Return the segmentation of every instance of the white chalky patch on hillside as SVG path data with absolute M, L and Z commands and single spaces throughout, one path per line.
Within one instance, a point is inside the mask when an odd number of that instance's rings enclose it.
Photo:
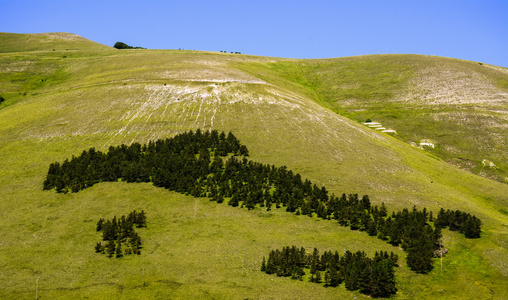
M 143 123 L 151 127 L 158 122 L 170 122 L 179 127 L 184 127 L 190 123 L 194 127 L 213 128 L 216 121 L 216 114 L 227 106 L 239 103 L 249 104 L 255 106 L 273 105 L 291 110 L 300 108 L 300 104 L 306 101 L 294 94 L 278 91 L 272 87 L 267 87 L 262 96 L 245 88 L 244 84 L 229 83 L 227 84 L 213 84 L 199 85 L 193 84 L 188 86 L 175 84 L 163 85 L 131 86 L 131 90 L 142 89 L 138 96 L 127 99 L 123 102 L 125 111 L 120 118 L 125 124 L 116 131 L 113 137 L 126 135 L 140 130 Z
M 177 70 L 165 71 L 158 74 L 161 78 L 173 79 L 180 81 L 201 82 L 230 83 L 244 83 L 263 84 L 267 84 L 266 82 L 249 74 L 245 73 L 241 71 L 225 67 L 208 67 L 204 63 L 200 69 L 191 69 Z
M 83 40 L 84 38 L 78 35 L 70 33 L 62 32 L 50 32 L 48 33 L 38 33 L 28 34 L 26 35 L 37 37 L 45 37 L 49 39 L 48 41 L 40 40 L 43 42 L 48 42 L 52 40 Z
M 42 125 L 22 133 L 24 139 L 36 138 L 42 140 L 61 138 L 102 136 L 103 144 L 98 147 L 107 147 L 112 144 L 137 142 L 146 142 L 172 136 L 176 133 L 198 128 L 205 130 L 214 129 L 234 128 L 240 126 L 261 130 L 268 135 L 287 131 L 293 139 L 308 143 L 340 160 L 355 152 L 354 136 L 366 136 L 386 143 L 386 138 L 363 126 L 359 126 L 322 107 L 318 104 L 291 91 L 271 85 L 259 85 L 236 83 L 179 83 L 165 84 L 133 84 L 104 87 L 99 95 L 95 90 L 81 89 L 77 88 L 62 97 L 61 105 L 50 108 L 58 115 L 61 107 L 69 112 L 64 117 L 52 120 Z M 342 145 L 347 145 L 346 150 L 338 148 L 332 141 L 340 139 Z M 316 140 L 325 141 L 318 146 L 314 145 Z
M 420 71 L 411 81 L 415 88 L 411 89 L 411 91 L 401 97 L 404 100 L 410 102 L 417 102 L 437 104 L 481 104 L 486 101 L 492 104 L 497 102 L 499 105 L 508 104 L 508 93 L 499 89 L 482 74 L 474 71 L 466 72 L 468 73 L 455 70 L 443 69 L 443 67 L 430 67 Z

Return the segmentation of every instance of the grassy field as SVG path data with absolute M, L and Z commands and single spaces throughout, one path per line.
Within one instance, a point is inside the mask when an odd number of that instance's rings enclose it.
M 339 109 L 323 91 L 334 80 L 322 81 L 331 64 L 340 65 L 342 61 L 303 61 L 195 51 L 90 49 L 77 45 L 73 54 L 49 50 L 1 53 L 0 93 L 8 100 L 0 106 L 0 262 L 0 299 L 26 299 L 35 297 L 37 277 L 40 299 L 93 298 L 154 299 L 180 298 L 219 299 L 340 299 L 367 296 L 348 291 L 342 286 L 334 288 L 267 275 L 258 271 L 262 258 L 270 251 L 290 244 L 309 249 L 364 251 L 371 255 L 379 249 L 399 253 L 402 264 L 396 271 L 399 291 L 395 299 L 508 299 L 508 185 L 477 176 L 450 165 L 433 154 L 409 145 L 394 137 L 374 130 L 335 113 Z M 469 240 L 454 232 L 445 231 L 444 242 L 450 252 L 443 260 L 443 272 L 437 260 L 431 275 L 417 275 L 405 267 L 404 252 L 364 233 L 352 231 L 333 222 L 289 214 L 282 209 L 267 213 L 260 210 L 249 211 L 174 193 L 146 184 L 102 183 L 78 193 L 63 195 L 41 189 L 49 163 L 63 160 L 92 147 L 105 151 L 109 145 L 154 140 L 195 128 L 231 131 L 249 148 L 253 160 L 289 168 L 336 194 L 347 193 L 368 194 L 375 205 L 384 201 L 390 211 L 415 205 L 436 211 L 441 207 L 471 212 L 484 221 L 484 234 L 480 240 Z M 145 245 L 141 255 L 112 260 L 94 252 L 93 247 L 101 236 L 94 230 L 98 219 L 127 214 L 134 209 L 147 211 L 148 227 L 139 231 Z M 413 66 L 394 72 L 394 65 L 405 65 L 408 60 L 421 58 L 391 56 L 376 68 L 376 57 L 343 59 L 353 78 L 361 84 L 363 77 L 374 76 L 382 88 L 362 91 L 362 96 L 373 101 L 380 97 L 391 103 L 417 74 Z M 36 62 L 25 69 L 17 71 L 6 67 L 21 62 Z M 372 71 L 354 71 L 363 61 Z M 41 77 L 49 79 L 39 85 Z

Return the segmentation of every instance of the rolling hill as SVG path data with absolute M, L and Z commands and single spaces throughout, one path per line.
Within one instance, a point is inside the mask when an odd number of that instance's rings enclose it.
M 231 131 L 249 148 L 252 160 L 287 167 L 338 195 L 345 193 L 368 194 L 375 205 L 384 202 L 390 211 L 404 208 L 457 209 L 475 214 L 484 222 L 482 238 L 470 241 L 456 232 L 444 231 L 444 244 L 449 250 L 441 271 L 437 263 L 430 275 L 419 275 L 408 270 L 404 263 L 397 269 L 398 299 L 508 298 L 508 184 L 502 182 L 506 176 L 508 121 L 508 69 L 447 58 L 406 55 L 387 55 L 315 60 L 301 60 L 182 50 L 116 50 L 70 34 L 34 35 L 0 34 L 0 93 L 7 100 L 0 105 L 0 217 L 3 224 L 0 239 L 0 298 L 33 298 L 37 279 L 39 296 L 47 298 L 221 298 L 291 299 L 300 298 L 346 298 L 357 294 L 341 286 L 334 289 L 304 282 L 269 276 L 258 271 L 263 257 L 271 250 L 293 245 L 326 250 L 364 250 L 370 255 L 379 250 L 394 251 L 403 257 L 405 252 L 369 235 L 338 226 L 335 222 L 287 214 L 284 209 L 247 211 L 159 189 L 150 184 L 102 183 L 78 193 L 64 194 L 41 190 L 50 163 L 67 159 L 91 147 L 104 151 L 111 145 L 144 143 L 198 128 Z M 97 220 L 130 213 L 134 209 L 147 211 L 148 227 L 140 232 L 145 244 L 142 255 L 116 260 L 95 254 L 93 248 L 99 235 L 94 231 Z M 362 125 L 367 118 L 397 132 L 396 136 Z M 407 142 L 432 141 L 436 148 L 423 150 Z M 458 164 L 468 172 L 446 162 Z
M 306 90 L 309 97 L 324 106 L 340 114 L 359 122 L 364 122 L 369 119 L 396 131 L 396 136 L 404 141 L 425 149 L 452 164 L 481 176 L 508 183 L 507 119 L 508 105 L 508 69 L 481 63 L 448 58 L 417 55 L 374 55 L 368 56 L 293 62 L 282 62 L 262 65 L 258 68 L 272 70 Z
M 64 32 L 39 33 L 35 34 L 21 34 L 0 32 L 0 38 L 3 42 L 0 46 L 0 53 L 24 52 L 29 51 L 59 51 L 63 50 L 67 51 L 100 50 L 111 49 L 111 47 L 100 44 L 84 38 L 78 35 Z

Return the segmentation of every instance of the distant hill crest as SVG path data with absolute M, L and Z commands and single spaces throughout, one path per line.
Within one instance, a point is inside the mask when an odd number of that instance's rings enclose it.
M 67 40 L 79 40 L 86 39 L 79 35 L 71 33 L 63 32 L 49 32 L 45 33 L 32 33 L 26 34 L 30 36 L 41 37 L 46 37 L 50 40 L 56 40 L 60 39 Z
M 89 40 L 76 34 L 63 32 L 33 33 L 24 34 L 0 32 L 0 39 L 2 42 L 0 45 L 0 53 L 36 51 L 77 50 L 104 50 L 111 49 L 111 47 Z

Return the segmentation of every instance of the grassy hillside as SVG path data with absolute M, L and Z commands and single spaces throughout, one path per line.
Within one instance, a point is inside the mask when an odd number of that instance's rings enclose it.
M 116 49 L 86 39 L 77 35 L 66 33 L 17 34 L 0 32 L 0 95 L 6 99 L 0 108 L 13 104 L 30 96 L 37 95 L 41 89 L 47 86 L 51 86 L 66 79 L 66 74 L 61 72 L 68 58 L 85 58 L 90 56 L 105 55 L 109 53 L 114 53 Z
M 103 50 L 112 49 L 112 48 L 92 41 L 84 38 L 78 35 L 62 32 L 43 33 L 33 34 L 20 34 L 0 32 L 0 38 L 3 42 L 0 46 L 0 53 L 35 51 L 73 51 Z
M 422 147 L 452 164 L 485 177 L 508 183 L 508 146 L 506 138 L 508 134 L 508 69 L 480 63 L 447 58 L 416 55 L 377 55 L 334 59 L 281 62 L 257 65 L 248 69 L 261 76 L 266 76 L 267 69 L 271 74 L 276 74 L 275 79 L 268 75 L 267 80 L 278 80 L 280 75 L 298 86 L 320 104 L 354 120 L 362 123 L 369 119 L 397 132 L 397 137 L 416 146 L 424 143 Z
M 469 240 L 455 232 L 444 231 L 444 243 L 450 251 L 443 261 L 443 272 L 437 265 L 430 275 L 418 275 L 408 270 L 404 262 L 396 271 L 399 291 L 396 299 L 508 298 L 505 284 L 508 278 L 508 185 L 483 178 L 449 165 L 435 156 L 392 137 L 336 114 L 321 90 L 323 83 L 314 81 L 299 66 L 306 64 L 318 70 L 317 61 L 303 61 L 206 52 L 153 50 L 109 51 L 85 50 L 63 57 L 50 52 L 0 53 L 1 66 L 21 61 L 49 61 L 56 68 L 34 67 L 24 80 L 36 82 L 40 73 L 51 79 L 41 86 L 3 84 L 17 78 L 17 72 L 4 68 L 1 72 L 0 94 L 15 95 L 0 107 L 0 217 L 3 225 L 0 234 L 0 299 L 34 298 L 36 278 L 39 277 L 39 297 L 49 299 L 88 298 L 177 298 L 332 299 L 352 297 L 368 298 L 340 287 L 334 289 L 264 274 L 258 271 L 262 258 L 271 250 L 287 245 L 303 246 L 308 249 L 364 251 L 371 255 L 378 250 L 396 251 L 405 263 L 404 252 L 366 234 L 344 228 L 333 222 L 289 214 L 282 209 L 269 212 L 261 210 L 248 211 L 166 191 L 147 184 L 103 183 L 75 194 L 58 194 L 41 189 L 50 162 L 63 160 L 92 147 L 105 151 L 109 145 L 153 140 L 196 128 L 232 131 L 248 147 L 253 160 L 289 168 L 336 194 L 351 193 L 368 194 L 375 205 L 384 201 L 390 211 L 416 205 L 436 211 L 441 207 L 474 213 L 484 221 L 484 234 L 480 240 Z M 101 236 L 94 230 L 98 219 L 126 214 L 135 209 L 147 211 L 148 227 L 139 231 L 145 246 L 141 256 L 112 259 L 94 253 L 93 248 Z M 408 68 L 394 84 L 402 88 L 415 71 Z M 378 93 L 394 93 L 388 86 Z M 24 89 L 27 95 L 13 97 Z M 142 285 L 143 268 L 146 285 Z

